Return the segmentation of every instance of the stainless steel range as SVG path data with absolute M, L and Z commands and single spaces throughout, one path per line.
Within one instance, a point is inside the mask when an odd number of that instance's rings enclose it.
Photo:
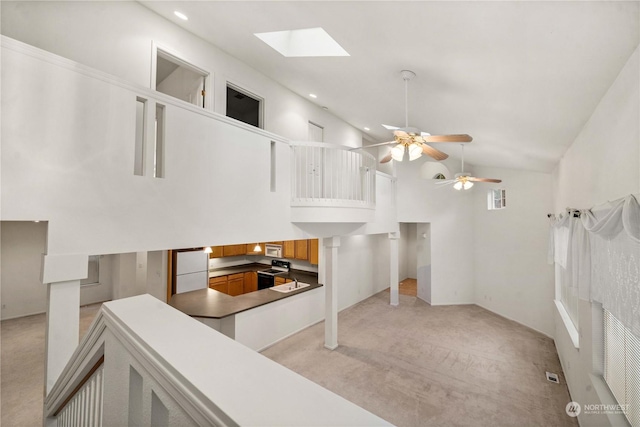
M 271 264 L 272 268 L 265 270 L 257 272 L 258 280 L 258 290 L 269 288 L 274 286 L 275 282 L 275 276 L 280 275 L 287 274 L 290 270 L 290 262 L 286 261 L 276 260 L 272 260 Z

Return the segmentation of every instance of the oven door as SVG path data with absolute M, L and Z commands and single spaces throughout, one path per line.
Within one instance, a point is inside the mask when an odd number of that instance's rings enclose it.
M 274 286 L 275 281 L 275 277 L 273 275 L 261 273 L 262 272 L 257 272 L 258 286 L 258 290 L 266 289 Z

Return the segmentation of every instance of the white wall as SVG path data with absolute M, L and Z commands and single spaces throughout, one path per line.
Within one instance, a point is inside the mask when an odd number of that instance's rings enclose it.
M 415 248 L 410 248 L 408 244 L 408 230 L 409 224 L 405 223 L 399 223 L 400 238 L 398 244 L 398 270 L 399 280 L 403 280 L 409 277 L 407 268 L 408 262 L 407 257 L 412 256 L 411 254 L 413 253 Z
M 2 221 L 0 234 L 2 240 L 0 252 L 1 274 L 0 280 L 2 311 L 2 320 L 46 312 L 47 304 L 47 286 L 41 282 L 42 255 L 46 252 L 47 222 L 17 221 Z M 110 256 L 102 256 L 100 260 L 99 273 L 99 284 L 80 286 L 80 305 L 87 305 L 112 299 L 112 261 Z
M 433 180 L 420 178 L 420 171 L 425 161 L 424 157 L 412 162 L 404 162 L 397 164 L 398 221 L 413 223 L 431 223 L 431 283 L 432 305 L 449 304 L 465 304 L 474 303 L 474 225 L 471 216 L 474 210 L 474 197 L 471 191 L 455 191 L 450 186 L 444 187 L 437 186 Z M 459 170 L 458 160 L 451 158 L 444 162 L 452 170 Z
M 2 221 L 0 230 L 1 240 L 0 276 L 2 313 L 1 319 L 6 319 L 40 313 L 46 311 L 47 287 L 40 280 L 42 256 L 45 253 L 47 222 L 14 222 Z
M 577 208 L 588 208 L 638 192 L 640 188 L 640 147 L 638 143 L 640 137 L 638 64 L 640 59 L 637 48 L 617 78 L 554 171 L 555 211 L 561 213 L 566 207 Z
M 567 207 L 576 208 L 590 208 L 640 191 L 640 141 L 639 120 L 640 114 L 639 53 L 637 48 L 576 139 L 565 154 L 553 174 L 555 212 L 559 213 Z M 597 404 L 608 403 L 605 395 L 596 393 L 599 381 L 597 377 L 592 378 L 594 353 L 593 342 L 600 339 L 592 326 L 592 303 L 580 300 L 579 305 L 579 325 L 580 349 L 574 347 L 562 320 L 556 310 L 554 316 L 556 345 L 573 401 L 583 404 Z M 582 413 L 579 417 L 581 427 L 611 425 L 611 421 L 605 416 L 588 415 Z
M 431 224 L 427 223 L 416 224 L 417 232 L 417 242 L 416 246 L 417 258 L 417 296 L 427 302 L 431 304 Z
M 147 273 L 146 292 L 162 301 L 166 302 L 167 296 L 167 270 L 168 266 L 167 251 L 152 251 L 147 253 Z
M 338 250 L 338 309 L 341 310 L 367 298 L 389 287 L 389 241 L 387 233 L 376 235 L 360 235 L 341 238 Z
M 112 273 L 113 273 L 112 260 L 112 256 L 100 256 L 99 265 L 99 281 L 97 284 L 85 285 L 81 286 L 80 291 L 80 306 L 101 302 L 108 301 L 113 298 Z
M 146 87 L 151 88 L 152 42 L 156 42 L 164 48 L 199 67 L 212 73 L 214 78 L 214 111 L 226 114 L 226 82 L 229 81 L 265 99 L 264 129 L 292 140 L 307 141 L 308 120 L 324 127 L 325 142 L 354 146 L 360 146 L 362 142 L 362 133 L 326 111 L 292 92 L 216 47 L 195 36 L 136 2 L 78 2 L 74 1 L 30 2 L 3 2 L 1 4 L 1 33 L 5 35 Z
M 417 266 L 418 262 L 417 243 L 417 223 L 411 223 L 407 225 L 407 239 L 406 243 L 407 247 L 407 253 L 406 278 L 417 279 Z
M 549 224 L 547 216 L 552 210 L 551 179 L 550 174 L 475 166 L 474 171 L 476 176 L 502 179 L 502 184 L 475 184 L 472 190 L 475 200 L 469 219 L 474 222 L 475 236 L 474 254 L 475 270 L 475 295 L 477 304 L 501 315 L 528 326 L 552 337 L 554 333 L 553 316 L 554 278 L 553 267 L 547 263 L 548 233 Z M 487 194 L 491 188 L 506 189 L 506 209 L 487 210 Z

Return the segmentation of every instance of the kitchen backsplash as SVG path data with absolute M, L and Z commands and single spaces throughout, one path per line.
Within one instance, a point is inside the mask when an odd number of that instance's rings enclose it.
M 261 263 L 267 265 L 271 265 L 271 261 L 275 258 L 266 257 L 262 255 L 245 255 L 241 256 L 227 257 L 209 259 L 209 270 L 213 269 L 236 266 L 249 263 Z M 309 262 L 292 259 L 288 259 L 282 258 L 285 260 L 291 262 L 291 268 L 293 269 L 318 273 L 318 266 L 309 264 Z

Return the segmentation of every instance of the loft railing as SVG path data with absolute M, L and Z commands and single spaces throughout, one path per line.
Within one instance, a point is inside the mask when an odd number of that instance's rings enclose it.
M 45 426 L 61 426 L 142 425 L 161 426 L 316 425 L 390 425 L 380 418 L 180 312 L 148 294 L 104 303 L 89 331 L 45 399 Z
M 376 160 L 371 154 L 360 151 L 350 151 L 350 147 L 316 142 L 292 142 L 292 172 L 291 176 L 292 206 L 338 206 L 375 208 Z

